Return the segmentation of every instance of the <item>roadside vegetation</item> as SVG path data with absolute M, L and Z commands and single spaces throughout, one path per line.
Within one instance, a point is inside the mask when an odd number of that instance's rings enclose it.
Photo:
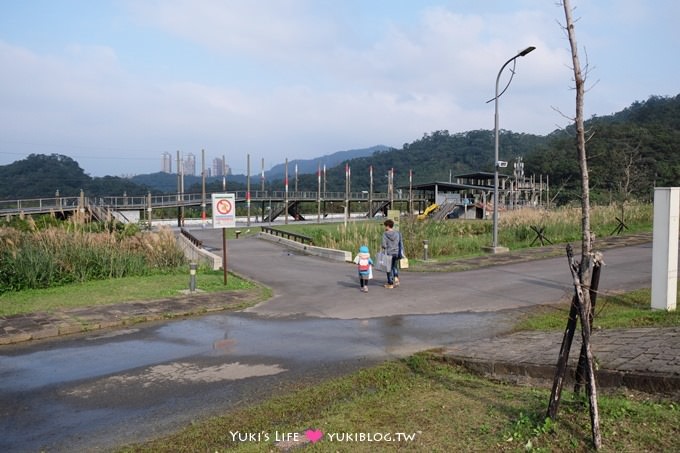
M 154 232 L 144 231 L 134 224 L 61 221 L 51 216 L 41 216 L 36 218 L 14 218 L 10 221 L 0 222 L 0 316 L 5 316 L 144 300 L 151 300 L 177 296 L 189 288 L 189 266 L 171 230 L 162 228 Z M 254 291 L 254 299 L 266 298 L 267 290 L 231 274 L 225 287 L 223 272 L 200 267 L 196 279 L 197 290 L 205 292 L 240 291 Z
M 17 219 L 11 224 L 0 227 L 0 293 L 52 287 L 75 283 L 133 276 L 142 276 L 170 272 L 185 263 L 183 252 L 178 247 L 172 232 L 166 228 L 153 232 L 143 232 L 135 225 L 84 223 L 69 221 L 61 222 L 49 216 L 44 216 L 35 221 L 31 217 L 26 220 Z
M 429 257 L 436 260 L 454 259 L 484 254 L 484 247 L 488 247 L 492 240 L 492 222 L 488 220 L 473 220 L 419 221 L 411 217 L 402 217 L 399 221 L 399 229 L 403 233 L 407 257 L 422 258 L 424 240 L 428 241 Z M 551 209 L 525 209 L 503 212 L 499 217 L 499 243 L 513 250 L 523 249 L 542 245 L 532 227 L 543 230 L 543 236 L 553 243 L 579 242 L 581 237 L 581 212 L 579 206 Z M 311 237 L 316 245 L 353 252 L 361 245 L 368 245 L 373 254 L 378 251 L 383 230 L 381 219 L 370 221 L 349 221 L 346 226 L 342 223 L 330 224 L 290 224 L 276 227 Z M 593 206 L 591 217 L 591 226 L 596 238 L 615 235 L 620 226 L 618 219 L 623 219 L 626 227 L 621 234 L 652 232 L 652 204 L 626 203 L 622 210 L 621 205 Z
M 178 296 L 189 289 L 189 266 L 173 268 L 167 272 L 141 276 L 122 277 L 117 279 L 95 280 L 48 288 L 6 292 L 0 295 L 0 316 L 6 316 L 39 312 L 52 312 L 65 309 L 97 306 L 136 301 L 152 300 Z M 196 290 L 207 293 L 230 291 L 242 291 L 252 293 L 252 304 L 271 297 L 270 290 L 232 274 L 228 274 L 227 285 L 224 285 L 223 272 L 202 268 L 197 271 L 196 280 Z
M 593 329 L 635 328 L 656 327 L 667 327 L 680 326 L 680 311 L 651 310 L 651 290 L 647 288 L 636 290 L 621 294 L 599 296 L 594 308 Z M 566 327 L 570 306 L 568 302 L 563 304 L 544 306 L 534 309 L 517 324 L 515 330 L 539 330 L 546 331 L 557 330 L 562 331 Z M 676 306 L 680 307 L 680 292 L 678 292 L 678 302 Z

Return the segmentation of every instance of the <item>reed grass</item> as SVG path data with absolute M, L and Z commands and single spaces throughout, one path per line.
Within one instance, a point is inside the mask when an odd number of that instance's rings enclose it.
M 171 231 L 165 228 L 157 232 L 141 232 L 134 235 L 122 234 L 118 231 L 105 231 L 93 232 L 68 224 L 64 227 L 50 225 L 42 230 L 36 225 L 24 231 L 9 227 L 0 227 L 0 294 L 9 291 L 42 288 L 99 279 L 117 278 L 136 275 L 147 275 L 152 272 L 161 272 L 182 265 L 185 261 L 183 253 L 179 248 Z
M 457 258 L 482 254 L 485 247 L 492 244 L 492 220 L 463 220 L 459 219 L 438 221 L 432 220 L 419 221 L 412 217 L 401 217 L 398 225 L 404 239 L 406 256 L 418 258 L 423 256 L 423 241 L 428 240 L 429 258 Z M 581 207 L 562 207 L 550 210 L 528 208 L 501 212 L 499 216 L 499 243 L 511 249 L 520 249 L 541 245 L 533 228 L 543 229 L 543 235 L 553 243 L 577 242 L 581 240 Z M 367 245 L 373 254 L 379 251 L 383 230 L 382 220 L 372 220 L 336 225 L 330 228 L 326 225 L 305 225 L 294 229 L 313 238 L 315 245 L 354 252 L 362 245 Z M 596 237 L 605 237 L 615 234 L 620 225 L 617 219 L 621 219 L 627 227 L 621 233 L 651 231 L 653 214 L 652 205 L 631 203 L 623 207 L 619 205 L 595 206 L 591 208 L 591 228 Z

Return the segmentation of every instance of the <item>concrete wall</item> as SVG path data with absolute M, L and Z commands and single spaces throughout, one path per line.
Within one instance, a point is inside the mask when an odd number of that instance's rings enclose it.
M 352 262 L 353 258 L 351 252 L 314 246 L 308 245 L 262 232 L 258 234 L 258 238 L 278 243 L 292 250 L 298 251 L 310 255 L 319 256 L 331 260 L 345 262 Z
M 196 246 L 187 238 L 181 234 L 177 234 L 176 236 L 178 244 L 189 261 L 199 263 L 197 264 L 207 266 L 215 270 L 222 269 L 222 257 Z

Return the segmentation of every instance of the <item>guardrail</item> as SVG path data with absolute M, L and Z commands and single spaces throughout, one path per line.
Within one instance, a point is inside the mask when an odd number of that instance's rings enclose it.
M 203 248 L 203 245 L 202 240 L 200 240 L 194 236 L 187 230 L 184 228 L 180 228 L 180 233 L 185 237 L 194 245 L 199 248 Z
M 261 227 L 262 232 L 270 234 L 303 243 L 304 244 L 313 245 L 313 239 L 307 236 L 303 235 L 273 228 L 264 226 Z

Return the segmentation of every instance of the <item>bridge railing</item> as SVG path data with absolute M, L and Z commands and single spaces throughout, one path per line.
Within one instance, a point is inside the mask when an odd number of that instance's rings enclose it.
M 50 198 L 42 198 L 11 200 L 0 200 L 0 213 L 6 212 L 26 211 L 24 212 L 39 211 L 54 210 L 58 211 L 64 209 L 74 209 L 78 207 L 80 199 L 79 197 L 54 197 Z
M 128 209 L 133 210 L 156 208 L 184 206 L 199 206 L 205 201 L 201 193 L 184 193 L 180 194 L 148 195 L 144 196 L 66 197 L 59 197 L 13 200 L 0 200 L 0 214 L 13 215 L 23 212 L 28 213 L 43 213 L 51 211 L 72 210 L 89 206 L 97 206 L 119 211 Z M 275 200 L 279 202 L 287 198 L 291 201 L 300 200 L 314 202 L 320 199 L 325 201 L 329 200 L 340 201 L 346 198 L 345 192 L 324 192 L 320 194 L 316 191 L 258 191 L 250 191 L 250 200 L 256 202 L 263 202 Z M 349 193 L 350 202 L 369 201 L 368 191 Z M 375 201 L 386 201 L 389 197 L 387 193 L 372 193 L 369 198 Z M 228 193 L 235 193 L 236 201 L 241 202 L 246 201 L 246 191 L 232 191 Z M 206 192 L 205 199 L 206 206 L 211 203 L 211 194 Z M 403 197 L 394 199 L 404 201 Z
M 180 194 L 151 195 L 151 207 L 156 207 L 184 205 L 196 205 L 202 203 L 202 193 L 186 193 Z M 134 209 L 142 208 L 148 205 L 149 201 L 148 196 L 113 196 L 97 198 L 94 203 L 111 207 L 115 209 L 123 209 L 127 207 Z M 286 195 L 285 191 L 251 191 L 251 200 L 285 199 Z M 288 199 L 315 201 L 319 198 L 319 193 L 315 191 L 289 191 L 287 195 Z M 327 199 L 344 199 L 346 195 L 344 192 L 322 192 L 320 195 L 322 200 Z M 360 192 L 351 192 L 350 197 L 351 201 L 364 200 L 368 201 L 370 195 L 365 191 Z M 232 191 L 235 195 L 237 201 L 246 201 L 246 191 Z M 383 193 L 373 193 L 372 199 L 387 199 L 389 194 Z M 206 204 L 210 203 L 211 193 L 205 195 Z

